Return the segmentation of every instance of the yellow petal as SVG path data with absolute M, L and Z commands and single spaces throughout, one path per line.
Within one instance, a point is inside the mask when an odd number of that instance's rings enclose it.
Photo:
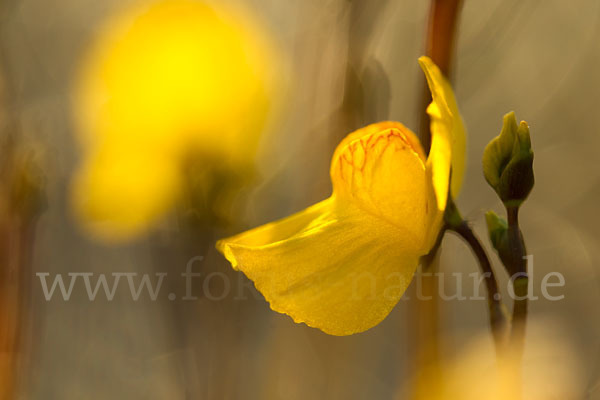
M 452 167 L 451 192 L 455 198 L 458 194 L 461 188 L 465 167 L 466 137 L 464 125 L 458 109 L 452 88 L 437 66 L 427 56 L 419 57 L 419 62 L 426 76 L 433 99 L 427 110 L 431 118 L 431 129 L 432 141 L 428 163 L 432 171 L 432 178 L 438 201 L 438 206 L 441 210 L 445 209 L 447 197 L 449 173 Z
M 217 245 L 234 267 L 243 271 L 265 297 L 273 310 L 290 315 L 297 322 L 303 322 L 333 335 L 347 335 L 364 331 L 374 326 L 386 317 L 409 285 L 418 262 L 418 254 L 402 245 L 406 242 L 403 231 L 359 209 L 341 203 L 340 199 L 332 197 L 290 217 L 244 233 L 235 237 L 221 241 Z
M 427 174 L 424 153 L 417 137 L 408 129 L 398 122 L 383 122 L 370 125 L 351 134 L 340 143 L 333 156 L 330 173 L 335 194 L 342 200 L 354 204 L 365 212 L 387 221 L 407 233 L 407 240 L 411 240 L 413 248 L 420 249 L 428 239 L 431 228 L 431 220 L 437 209 L 430 179 Z
M 429 250 L 432 233 L 432 214 L 439 213 L 431 184 L 426 170 L 424 154 L 414 134 L 398 123 L 386 122 L 368 126 L 350 135 L 339 145 L 334 154 L 331 167 L 331 175 L 334 191 L 330 198 L 286 219 L 263 226 L 219 242 L 217 246 L 235 268 L 241 270 L 250 278 L 276 311 L 288 314 L 297 322 L 303 322 L 333 335 L 346 335 L 366 330 L 380 322 L 393 308 L 409 284 L 420 257 Z
M 90 233 L 100 239 L 107 241 L 115 241 L 127 239 L 137 235 L 146 230 L 171 206 L 179 190 L 179 175 L 174 162 L 159 157 L 147 158 L 142 151 L 138 154 L 132 152 L 120 153 L 115 149 L 110 149 L 91 156 L 76 177 L 72 193 L 75 212 Z

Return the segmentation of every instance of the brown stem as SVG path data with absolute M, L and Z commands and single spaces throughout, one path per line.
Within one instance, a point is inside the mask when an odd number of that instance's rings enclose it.
M 414 399 L 426 399 L 437 398 L 442 394 L 437 392 L 440 387 L 438 383 L 442 381 L 439 357 L 439 305 L 434 295 L 431 301 L 416 301 L 411 322 L 417 326 L 415 340 L 411 343 L 418 349 L 416 357 L 418 375 L 415 380 L 412 395 Z M 432 0 L 429 18 L 425 53 L 441 68 L 443 73 L 448 77 L 453 51 L 454 33 L 457 23 L 461 0 Z M 418 133 L 424 150 L 428 153 L 431 142 L 429 126 L 429 118 L 426 112 L 426 108 L 431 100 L 427 87 L 424 83 L 419 112 L 420 116 L 420 127 Z M 438 251 L 434 251 L 423 259 L 422 271 L 434 272 L 438 262 L 435 255 Z M 424 273 L 423 281 L 424 287 L 433 293 L 437 293 L 436 280 Z
M 11 218 L 9 222 L 5 220 L 0 223 L 0 400 L 8 400 L 16 397 L 17 388 L 22 378 L 22 373 L 27 369 L 31 320 L 29 298 L 31 291 L 30 285 L 31 265 L 31 256 L 33 249 L 33 235 L 35 231 L 35 218 L 25 222 L 19 218 Z
M 441 70 L 444 75 L 450 80 L 456 28 L 458 25 L 458 18 L 463 0 L 432 0 L 429 17 L 425 52 Z M 422 99 L 420 106 L 420 115 L 419 136 L 424 149 L 428 150 L 431 143 L 431 139 L 429 125 L 429 118 L 426 112 L 426 109 L 431 99 L 427 86 L 424 83 Z
M 458 18 L 462 2 L 461 0 L 435 0 L 431 2 L 430 18 L 428 28 L 428 33 L 426 46 L 426 53 L 438 66 L 445 75 L 449 76 L 454 47 L 455 32 Z
M 30 359 L 33 329 L 31 307 L 31 258 L 33 253 L 35 229 L 38 217 L 44 207 L 43 180 L 36 175 L 41 166 L 32 158 L 16 156 L 32 151 L 23 138 L 18 121 L 14 116 L 19 114 L 10 78 L 5 77 L 6 65 L 2 62 L 4 58 L 0 56 L 0 88 L 0 102 L 5 124 L 0 129 L 0 400 L 17 399 L 19 386 L 30 370 L 28 366 Z M 4 54 L 4 48 L 0 45 L 0 54 Z

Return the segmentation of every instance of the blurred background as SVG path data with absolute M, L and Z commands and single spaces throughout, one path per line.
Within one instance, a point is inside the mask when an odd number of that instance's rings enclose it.
M 5 0 L 0 5 L 0 130 L 4 167 L 1 197 L 11 193 L 10 180 L 26 165 L 26 192 L 1 213 L 4 269 L 20 267 L 17 289 L 19 305 L 4 301 L 4 310 L 22 308 L 22 316 L 4 316 L 7 321 L 21 320 L 22 333 L 12 333 L 25 355 L 17 366 L 18 386 L 13 398 L 36 399 L 379 399 L 406 398 L 417 372 L 418 346 L 428 345 L 415 339 L 415 301 L 404 298 L 383 322 L 367 332 L 347 337 L 332 337 L 274 312 L 241 273 L 236 272 L 214 248 L 215 240 L 303 209 L 330 195 L 329 164 L 334 147 L 347 133 L 368 123 L 391 118 L 417 131 L 423 79 L 416 60 L 423 53 L 429 2 L 418 0 L 302 0 L 205 0 L 209 5 L 240 7 L 253 16 L 276 50 L 278 90 L 252 160 L 252 176 L 241 179 L 229 170 L 211 179 L 214 191 L 229 198 L 226 209 L 215 210 L 210 195 L 187 182 L 183 196 L 144 233 L 124 242 L 106 243 L 89 234 L 75 216 L 70 196 L 73 178 L 84 157 L 78 138 L 73 86 L 83 59 L 109 17 L 143 1 Z M 535 161 L 536 186 L 521 212 L 521 225 L 534 261 L 533 283 L 539 295 L 540 280 L 547 272 L 560 272 L 566 278 L 562 301 L 531 301 L 524 365 L 528 398 L 600 399 L 600 219 L 596 208 L 600 197 L 600 113 L 593 110 L 600 101 L 600 3 L 593 0 L 505 0 L 465 1 L 458 26 L 453 85 L 468 132 L 468 167 L 458 204 L 488 248 L 483 213 L 490 208 L 501 212 L 501 203 L 483 179 L 480 162 L 484 146 L 500 131 L 503 115 L 512 110 L 530 125 Z M 461 388 L 472 386 L 494 361 L 485 301 L 441 301 L 438 330 L 441 363 L 470 365 L 473 352 L 481 365 L 462 375 L 449 367 L 446 374 Z M 156 302 L 145 296 L 134 302 L 123 280 L 112 302 L 101 294 L 91 302 L 82 284 L 76 284 L 68 302 L 58 296 L 46 301 L 37 273 L 66 274 L 71 273 L 168 273 Z M 455 236 L 445 237 L 440 260 L 441 272 L 476 272 L 478 268 L 467 247 Z M 195 256 L 194 270 L 203 276 L 194 280 L 195 301 L 169 300 L 168 293 L 185 293 L 185 281 L 179 276 Z M 495 256 L 489 251 L 505 290 L 507 278 Z M 42 199 L 24 211 L 20 207 L 38 194 Z M 16 149 L 25 149 L 26 158 L 15 157 Z M 221 194 L 219 181 L 232 188 Z M 457 284 L 448 273 L 446 287 Z M 464 294 L 473 291 L 465 279 Z

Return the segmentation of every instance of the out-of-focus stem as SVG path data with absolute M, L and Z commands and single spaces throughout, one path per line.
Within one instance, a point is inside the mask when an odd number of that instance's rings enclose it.
M 462 4 L 462 0 L 432 0 L 430 8 L 426 43 L 425 54 L 430 57 L 448 79 L 451 79 L 451 70 L 454 51 L 455 34 L 460 11 Z M 432 99 L 425 83 L 424 85 L 421 99 L 420 110 L 420 115 L 419 136 L 424 149 L 428 152 L 431 141 L 429 125 L 429 118 L 425 110 Z
M 410 310 L 410 322 L 414 328 L 410 337 L 411 345 L 415 349 L 414 360 L 409 368 L 416 373 L 410 393 L 412 400 L 435 400 L 440 398 L 441 392 L 442 373 L 440 359 L 440 322 L 439 283 L 435 272 L 439 270 L 439 258 L 436 254 L 426 261 L 422 261 L 421 274 L 418 278 L 420 282 L 420 288 L 416 288 L 414 295 L 415 299 Z
M 421 266 L 422 272 L 426 272 L 421 279 L 424 291 L 429 291 L 432 296 L 429 301 L 417 299 L 411 317 L 417 328 L 413 340 L 414 345 L 417 350 L 416 359 L 416 368 L 418 375 L 415 380 L 412 395 L 413 399 L 433 399 L 440 398 L 442 377 L 440 369 L 439 354 L 439 305 L 437 283 L 433 273 L 437 268 L 438 263 L 435 252 L 424 258 Z M 425 54 L 429 56 L 441 69 L 445 76 L 449 77 L 453 50 L 454 37 L 461 4 L 462 0 L 432 0 L 428 24 Z M 426 110 L 431 98 L 425 82 L 424 84 L 419 108 L 420 122 L 418 133 L 424 150 L 428 153 L 431 142 L 429 119 Z
M 15 218 L 12 223 L 0 225 L 0 382 L 0 400 L 11 400 L 15 398 L 21 372 L 23 368 L 24 355 L 27 351 L 26 340 L 29 322 L 28 306 L 30 265 L 30 257 L 32 250 L 32 236 L 34 221 L 31 225 Z
M 434 0 L 431 4 L 431 8 L 429 16 L 430 20 L 429 19 L 426 53 L 438 66 L 445 75 L 449 76 L 453 56 L 455 33 L 459 14 L 462 2 L 461 0 Z
M 41 168 L 34 156 L 34 146 L 23 138 L 19 125 L 14 115 L 19 115 L 12 95 L 14 91 L 10 85 L 11 79 L 4 79 L 6 70 L 4 52 L 4 48 L 0 45 L 0 119 L 3 123 L 0 129 L 0 400 L 11 400 L 19 397 L 17 393 L 19 385 L 26 375 L 32 334 L 30 304 L 32 275 L 31 264 L 37 220 L 45 205 L 44 184 L 41 178 Z M 15 4 L 3 4 L 2 11 Z
M 6 257 L 3 255 L 1 260 L 2 266 L 0 266 L 0 400 L 7 400 L 13 398 L 14 391 L 15 371 L 19 336 L 18 323 L 19 314 L 18 309 L 18 286 L 11 277 L 10 271 L 7 262 Z

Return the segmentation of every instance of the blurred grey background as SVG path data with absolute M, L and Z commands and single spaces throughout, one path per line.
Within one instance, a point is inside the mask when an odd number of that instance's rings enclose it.
M 79 158 L 72 130 L 70 87 L 79 58 L 104 18 L 132 1 L 50 0 L 4 0 L 0 6 L 0 42 L 6 107 L 20 125 L 23 135 L 44 145 L 49 207 L 40 220 L 35 243 L 33 273 L 104 272 L 170 273 L 158 301 L 133 301 L 123 286 L 112 302 L 100 299 L 90 302 L 81 285 L 77 286 L 70 301 L 45 301 L 37 278 L 32 274 L 34 328 L 31 333 L 32 357 L 21 392 L 26 399 L 374 399 L 396 398 L 414 374 L 414 344 L 410 312 L 413 300 L 401 301 L 385 321 L 369 331 L 349 337 L 331 337 L 271 311 L 260 295 L 214 250 L 214 239 L 290 214 L 330 195 L 328 165 L 335 144 L 358 122 L 349 120 L 346 100 L 354 83 L 359 82 L 361 122 L 395 119 L 414 129 L 418 126 L 419 97 L 423 82 L 416 60 L 422 53 L 429 2 L 420 0 L 368 1 L 352 14 L 348 0 L 249 0 L 243 3 L 260 17 L 284 54 L 288 82 L 280 117 L 266 131 L 257 162 L 257 180 L 245 190 L 242 217 L 234 226 L 212 230 L 195 243 L 171 214 L 154 232 L 130 244 L 112 248 L 93 241 L 80 231 L 69 210 L 68 185 Z M 538 291 L 541 277 L 552 270 L 565 275 L 564 299 L 556 302 L 532 301 L 530 319 L 550 320 L 563 333 L 558 344 L 579 368 L 577 389 L 581 398 L 600 399 L 600 293 L 599 260 L 600 220 L 597 207 L 600 196 L 600 112 L 595 110 L 600 101 L 600 2 L 593 0 L 499 0 L 465 1 L 459 27 L 454 75 L 457 100 L 468 130 L 468 166 L 464 187 L 458 203 L 488 247 L 482 213 L 491 208 L 500 211 L 500 204 L 482 177 L 480 161 L 484 145 L 501 130 L 502 116 L 510 110 L 530 124 L 535 156 L 536 187 L 522 211 L 522 226 L 534 264 L 534 282 Z M 450 359 L 459 355 L 474 337 L 488 331 L 485 302 L 446 301 L 441 305 L 442 355 Z M 180 274 L 193 256 L 205 257 L 193 267 L 205 277 L 213 271 L 228 277 L 232 286 L 226 298 L 217 301 L 201 296 L 196 302 L 169 301 L 165 294 L 182 288 Z M 455 236 L 445 238 L 440 269 L 446 272 L 475 272 L 478 268 L 468 249 Z M 537 360 L 531 351 L 525 355 L 535 369 L 536 363 L 562 363 L 561 354 Z M 205 284 L 217 293 L 223 290 L 222 280 L 216 278 Z M 538 340 L 533 329 L 527 338 L 527 347 Z M 205 280 L 193 283 L 199 292 Z M 500 272 L 503 288 L 507 277 Z

